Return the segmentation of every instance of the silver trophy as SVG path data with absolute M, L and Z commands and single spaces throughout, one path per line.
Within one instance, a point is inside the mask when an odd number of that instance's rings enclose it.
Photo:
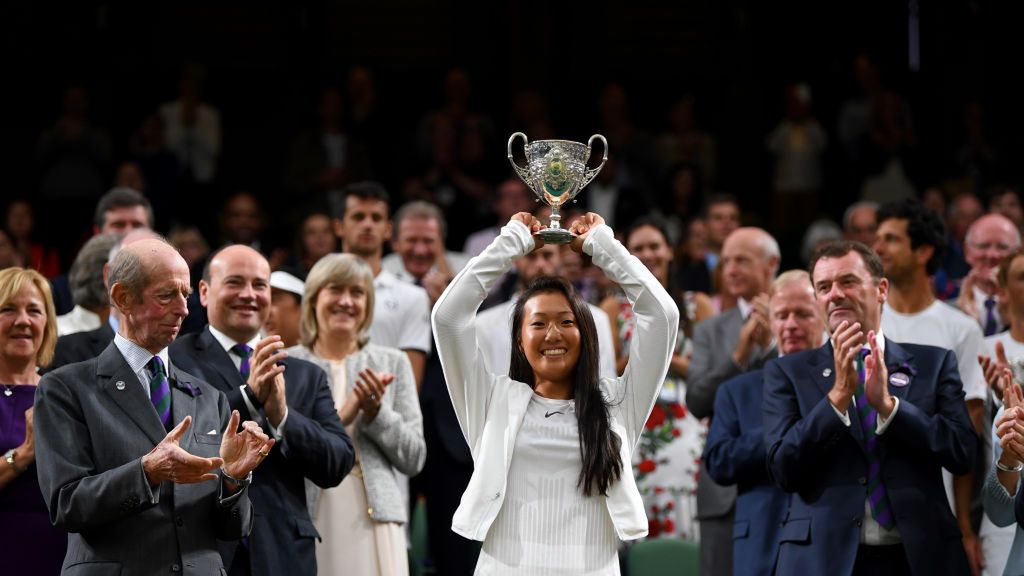
M 605 138 L 598 134 L 592 135 L 586 144 L 564 140 L 542 140 L 530 142 L 525 134 L 517 132 L 509 138 L 507 148 L 508 159 L 518 175 L 540 200 L 550 205 L 552 212 L 549 226 L 537 233 L 547 244 L 563 244 L 571 242 L 575 235 L 560 226 L 560 206 L 573 200 L 580 190 L 593 180 L 601 170 L 608 158 L 608 146 Z M 588 168 L 587 163 L 591 154 L 591 144 L 596 138 L 603 144 L 603 156 L 600 164 L 595 168 Z M 513 158 L 512 145 L 519 138 L 523 139 L 527 164 L 525 168 L 517 165 Z

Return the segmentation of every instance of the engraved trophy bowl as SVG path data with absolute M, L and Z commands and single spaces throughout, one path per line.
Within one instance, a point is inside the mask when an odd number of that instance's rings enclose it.
M 571 242 L 575 235 L 560 226 L 560 206 L 573 200 L 580 190 L 593 180 L 601 170 L 608 158 L 608 146 L 605 138 L 598 134 L 592 135 L 586 144 L 565 140 L 541 140 L 530 142 L 524 133 L 516 132 L 509 138 L 507 148 L 508 159 L 517 174 L 539 199 L 550 206 L 552 212 L 549 226 L 537 233 L 546 243 L 563 244 Z M 587 168 L 595 138 L 603 144 L 603 154 L 601 162 L 596 168 Z M 513 158 L 512 145 L 519 138 L 523 140 L 527 165 L 523 167 L 518 165 Z

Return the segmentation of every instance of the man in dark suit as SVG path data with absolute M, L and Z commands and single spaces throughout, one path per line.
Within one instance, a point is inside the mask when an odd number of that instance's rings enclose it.
M 215 538 L 238 539 L 248 535 L 253 519 L 247 489 L 252 470 L 266 457 L 275 442 L 250 421 L 237 433 L 240 417 L 212 387 L 168 363 L 167 348 L 177 334 L 186 312 L 185 300 L 190 290 L 188 267 L 174 248 L 162 240 L 148 239 L 124 249 L 110 266 L 110 302 L 120 311 L 123 320 L 113 343 L 97 358 L 48 373 L 39 383 L 34 410 L 38 476 L 53 522 L 70 532 L 62 573 L 84 575 L 178 573 L 187 574 L 217 574 L 223 569 Z
M 225 394 L 231 407 L 256 421 L 281 444 L 255 476 L 250 492 L 257 513 L 251 537 L 240 545 L 234 541 L 222 544 L 221 552 L 230 574 L 316 574 L 315 539 L 319 537 L 310 517 L 306 500 L 305 479 L 325 489 L 339 485 L 354 463 L 353 446 L 339 419 L 324 371 L 302 360 L 288 359 L 279 335 L 260 339 L 259 333 L 270 312 L 270 265 L 258 251 L 240 244 L 221 248 L 210 257 L 199 286 L 200 299 L 208 311 L 209 323 L 201 333 L 182 336 L 171 348 L 171 359 L 178 365 L 200 375 Z
M 891 342 L 879 332 L 881 310 L 889 289 L 878 256 L 872 250 L 857 242 L 836 242 L 820 248 L 809 266 L 818 302 L 825 313 L 832 339 L 824 347 L 772 360 L 764 369 L 765 388 L 764 419 L 769 471 L 777 485 L 794 495 L 781 534 L 776 573 L 781 574 L 959 575 L 969 573 L 960 531 L 947 501 L 940 471 L 944 467 L 956 474 L 970 470 L 976 445 L 953 352 L 941 348 Z
M 696 418 L 712 418 L 716 392 L 723 382 L 746 371 L 760 368 L 768 358 L 775 357 L 768 317 L 768 291 L 778 268 L 780 257 L 778 245 L 768 233 L 758 228 L 737 228 L 726 240 L 722 250 L 723 280 L 729 293 L 738 299 L 737 306 L 697 325 L 694 335 L 694 346 L 687 384 L 686 399 L 687 407 Z M 701 575 L 712 576 L 732 573 L 732 537 L 736 491 L 735 486 L 720 486 L 708 475 L 703 461 L 697 491 L 697 509 L 701 532 Z
M 790 497 L 772 482 L 765 467 L 766 455 L 762 414 L 763 396 L 763 376 L 761 370 L 755 370 L 729 380 L 718 389 L 715 402 L 715 415 L 708 435 L 703 458 L 708 474 L 720 485 L 736 485 L 738 491 L 733 529 L 733 576 L 755 576 L 771 574 L 775 564 L 780 528 Z M 786 355 L 821 346 L 825 329 L 823 317 L 817 305 L 808 273 L 802 270 L 792 270 L 779 276 L 774 283 L 770 303 L 770 316 L 773 336 L 778 344 L 779 354 Z

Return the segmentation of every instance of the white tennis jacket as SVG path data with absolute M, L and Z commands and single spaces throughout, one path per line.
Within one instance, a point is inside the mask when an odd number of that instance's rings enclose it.
M 457 418 L 473 455 L 475 470 L 453 519 L 452 530 L 469 539 L 483 541 L 502 506 L 508 473 L 517 435 L 533 392 L 529 385 L 489 371 L 484 354 L 478 349 L 474 321 L 476 312 L 497 279 L 517 259 L 533 251 L 535 244 L 527 226 L 516 220 L 503 227 L 496 240 L 457 275 L 438 300 L 432 312 L 432 322 L 437 349 Z M 620 540 L 638 539 L 647 535 L 648 523 L 644 506 L 632 474 L 632 453 L 665 378 L 678 330 L 679 316 L 677 305 L 649 270 L 617 241 L 608 225 L 595 227 L 582 248 L 605 273 L 625 291 L 636 316 L 636 331 L 632 339 L 628 366 L 622 378 L 603 378 L 600 384 L 610 402 L 611 429 L 621 440 L 622 479 L 611 486 L 605 498 L 610 517 Z

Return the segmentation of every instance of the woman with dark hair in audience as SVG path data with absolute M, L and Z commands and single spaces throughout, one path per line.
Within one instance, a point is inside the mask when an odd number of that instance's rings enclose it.
M 650 271 L 626 251 L 600 216 L 589 212 L 569 228 L 577 235 L 570 248 L 593 256 L 593 262 L 624 289 L 639 320 L 632 344 L 630 365 L 622 377 L 598 379 L 598 342 L 590 310 L 567 281 L 554 277 L 539 277 L 521 294 L 513 310 L 511 363 L 508 375 L 491 373 L 477 342 L 474 315 L 496 280 L 515 260 L 533 251 L 541 241 L 531 234 L 542 229 L 536 218 L 526 212 L 515 215 L 493 242 L 458 274 L 439 299 L 432 314 L 435 342 L 458 420 L 471 448 L 475 470 L 451 525 L 456 534 L 484 542 L 475 573 L 493 575 L 530 573 L 587 574 L 619 574 L 618 541 L 645 537 L 649 523 L 629 463 L 669 363 L 679 326 L 678 307 Z
M 652 537 L 695 539 L 695 478 L 706 432 L 699 420 L 690 415 L 685 405 L 686 378 L 688 371 L 692 346 L 690 342 L 694 325 L 715 314 L 710 299 L 705 293 L 680 291 L 672 281 L 673 254 L 665 231 L 657 220 L 643 217 L 632 225 L 625 236 L 627 249 L 642 262 L 676 301 L 682 313 L 676 342 L 669 368 L 654 408 L 641 437 L 633 462 L 635 475 L 651 519 Z M 616 339 L 617 365 L 620 375 L 624 371 L 629 360 L 627 352 L 636 329 L 636 321 L 631 304 L 621 291 L 607 297 L 601 307 L 609 316 Z
M 47 366 L 51 361 L 57 337 L 56 317 L 48 283 L 44 277 L 34 270 L 12 267 L 0 271 L 0 450 L 4 461 L 0 463 L 0 551 L 2 573 L 22 576 L 59 574 L 67 547 L 67 534 L 52 525 L 46 504 L 40 491 L 36 473 L 32 410 L 37 385 L 40 379 L 38 368 Z
M 373 273 L 365 261 L 353 254 L 330 254 L 317 261 L 305 282 L 300 328 L 302 345 L 287 349 L 289 356 L 317 363 L 326 373 L 341 420 L 356 446 L 356 464 L 339 487 L 322 490 L 307 482 L 307 498 L 315 524 L 323 540 L 316 549 L 318 571 L 322 574 L 357 574 L 361 576 L 400 576 L 409 574 L 404 526 L 408 507 L 398 485 L 397 472 L 413 477 L 424 467 L 426 455 L 421 413 L 410 363 L 404 351 L 367 342 L 374 309 Z

